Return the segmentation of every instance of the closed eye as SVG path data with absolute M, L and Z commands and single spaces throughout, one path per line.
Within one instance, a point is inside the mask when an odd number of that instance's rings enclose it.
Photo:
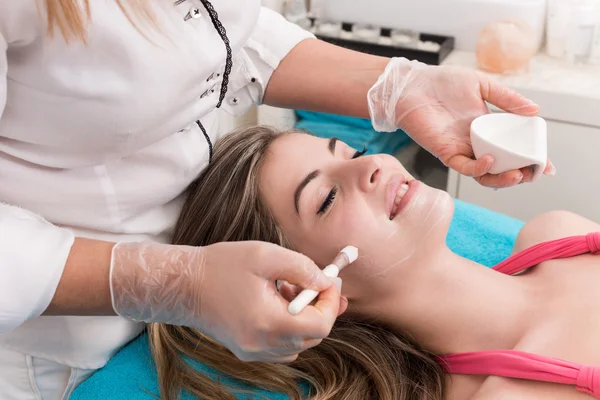
M 333 187 L 325 199 L 317 212 L 318 216 L 324 213 L 330 208 L 334 201 L 337 194 L 337 188 Z
M 331 207 L 335 200 L 337 193 L 337 188 L 335 187 L 330 191 L 317 212 L 318 216 L 324 213 Z M 365 146 L 362 151 L 356 151 L 352 157 L 352 159 L 355 159 L 360 157 L 365 154 L 368 150 Z
M 362 151 L 356 151 L 352 157 L 352 159 L 355 159 L 360 157 L 365 154 L 368 150 L 365 146 Z

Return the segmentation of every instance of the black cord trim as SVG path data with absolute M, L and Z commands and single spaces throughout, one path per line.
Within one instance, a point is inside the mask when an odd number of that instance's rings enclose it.
M 196 122 L 199 127 L 201 130 L 204 136 L 207 141 L 209 148 L 209 164 L 212 160 L 213 154 L 213 146 L 209 136 L 208 135 L 204 127 L 200 121 L 198 119 Z
M 209 15 L 214 26 L 225 45 L 227 55 L 226 62 L 221 89 L 219 100 L 216 106 L 219 109 L 227 91 L 228 87 L 229 80 L 229 76 L 231 72 L 232 66 L 232 52 L 229 40 L 227 36 L 225 27 L 222 24 L 218 18 L 218 14 L 211 3 L 207 0 L 201 0 L 202 3 Z

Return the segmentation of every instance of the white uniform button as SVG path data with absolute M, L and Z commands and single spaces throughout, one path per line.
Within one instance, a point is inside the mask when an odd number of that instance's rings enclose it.
M 192 18 L 195 19 L 201 18 L 202 16 L 200 8 L 195 6 L 192 6 L 189 10 L 187 14 L 184 18 L 185 22 L 186 21 Z

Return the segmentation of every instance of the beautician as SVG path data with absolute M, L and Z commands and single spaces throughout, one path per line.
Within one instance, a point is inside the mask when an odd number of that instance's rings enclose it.
M 371 118 L 378 131 L 402 129 L 449 166 L 489 187 L 506 187 L 531 179 L 530 171 L 511 171 L 495 177 L 487 173 L 493 161 L 487 157 L 474 162 L 468 135 L 470 120 L 488 111 L 484 99 L 510 112 L 533 116 L 539 110 L 535 104 L 478 73 L 456 68 L 432 67 L 402 59 L 391 60 L 354 52 L 323 43 L 270 10 L 261 8 L 259 0 L 231 0 L 212 3 L 207 0 L 104 1 L 52 0 L 0 0 L 0 267 L 0 398 L 6 399 L 66 399 L 72 388 L 107 362 L 116 351 L 143 330 L 145 322 L 161 322 L 199 328 L 243 359 L 285 363 L 326 337 L 343 303 L 336 287 L 307 257 L 266 243 L 224 243 L 202 248 L 167 246 L 187 187 L 210 161 L 217 134 L 217 108 L 239 116 L 255 103 Z M 296 317 L 289 315 L 272 282 L 278 279 L 322 291 L 319 302 Z

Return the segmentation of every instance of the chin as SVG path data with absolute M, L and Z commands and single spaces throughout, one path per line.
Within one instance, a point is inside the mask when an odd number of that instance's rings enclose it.
M 415 192 L 410 202 L 406 208 L 405 220 L 410 220 L 414 226 L 415 233 L 420 235 L 424 240 L 426 236 L 430 239 L 437 237 L 445 241 L 446 236 L 454 213 L 454 202 L 450 194 L 445 191 L 433 188 L 419 181 L 418 189 Z

